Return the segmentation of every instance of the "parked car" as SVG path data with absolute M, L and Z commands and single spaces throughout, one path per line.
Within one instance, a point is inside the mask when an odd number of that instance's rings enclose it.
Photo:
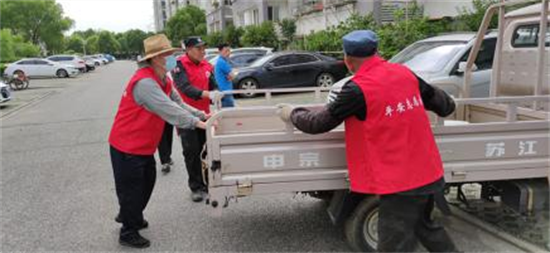
M 0 104 L 2 105 L 6 103 L 12 99 L 11 90 L 10 92 L 10 87 L 2 81 L 0 81 Z
M 47 58 L 48 60 L 74 66 L 83 73 L 88 71 L 84 60 L 81 58 L 75 55 L 54 55 Z
M 86 57 L 82 57 L 82 58 L 85 62 L 86 68 L 86 72 L 92 71 L 95 70 L 96 66 L 96 63 L 93 58 Z
M 86 61 L 91 61 L 93 62 L 95 67 L 98 67 L 102 65 L 103 63 L 104 62 L 99 59 L 93 56 L 85 56 L 82 58 Z
M 103 65 L 105 65 L 109 63 L 109 60 L 104 57 L 104 55 L 100 54 L 95 55 L 91 56 L 101 61 Z
M 104 57 L 111 63 L 115 61 L 116 59 L 115 57 L 109 54 L 104 54 Z
M 454 34 L 438 36 L 419 41 L 412 44 L 393 57 L 390 61 L 391 62 L 404 64 L 428 83 L 440 87 L 449 93 L 455 96 L 459 95 L 456 86 L 462 89 L 463 83 L 463 75 L 466 66 L 466 62 L 475 39 L 475 33 L 463 33 L 459 34 Z M 487 97 L 489 94 L 489 90 L 492 72 L 492 67 L 497 40 L 496 33 L 491 33 L 486 35 L 479 53 L 475 62 L 470 91 L 470 97 Z
M 348 71 L 343 62 L 327 56 L 316 53 L 304 52 L 279 52 L 262 57 L 248 67 L 239 69 L 237 75 L 233 81 L 234 89 L 253 90 L 261 88 L 278 88 L 301 87 L 313 86 L 324 87 L 330 87 L 337 81 L 345 77 Z M 246 93 L 244 97 L 251 97 L 255 95 L 251 93 Z
M 238 54 L 231 54 L 229 58 L 229 60 L 233 67 L 236 68 L 248 67 L 249 66 L 255 61 L 264 56 L 263 54 L 253 53 L 242 53 Z M 205 57 L 205 58 L 211 65 L 215 66 L 216 62 L 219 57 L 219 55 L 210 55 Z
M 234 68 L 241 68 L 250 66 L 253 63 L 257 60 L 263 57 L 265 55 L 254 53 L 242 53 L 238 54 L 232 54 L 229 59 L 231 63 Z
M 23 75 L 30 78 L 35 77 L 58 77 L 62 78 L 73 77 L 79 74 L 79 70 L 74 66 L 51 61 L 47 59 L 35 58 L 26 58 L 13 63 L 8 65 L 4 73 L 7 75 Z
M 244 47 L 242 48 L 236 48 L 231 50 L 232 54 L 251 53 L 256 54 L 260 54 L 265 55 L 273 53 L 274 48 L 262 47 Z

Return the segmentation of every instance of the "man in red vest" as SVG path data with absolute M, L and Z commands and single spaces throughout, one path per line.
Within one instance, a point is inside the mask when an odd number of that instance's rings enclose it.
M 139 230 L 148 227 L 148 223 L 143 217 L 143 212 L 147 205 L 155 185 L 156 173 L 154 154 L 160 142 L 166 122 L 183 129 L 206 128 L 204 121 L 209 116 L 185 104 L 177 92 L 173 89 L 172 82 L 166 73 L 176 67 L 176 60 L 172 53 L 176 50 L 164 34 L 160 34 L 144 39 L 145 56 L 140 60 L 142 67 L 137 70 L 125 88 L 120 103 L 109 137 L 110 151 L 117 195 L 120 208 L 116 221 L 122 223 L 119 239 L 120 244 L 131 247 L 144 248 L 149 246 L 150 242 L 139 234 Z
M 451 114 L 455 108 L 454 100 L 443 91 L 426 83 L 407 68 L 401 65 L 389 63 L 377 55 L 377 36 L 371 31 L 363 30 L 351 32 L 343 38 L 346 66 L 355 75 L 338 93 L 335 99 L 328 103 L 322 110 L 311 111 L 304 108 L 293 108 L 289 105 L 280 105 L 279 113 L 283 120 L 290 121 L 303 132 L 314 134 L 328 132 L 345 121 L 346 156 L 352 193 L 379 195 L 380 199 L 378 231 L 378 252 L 413 252 L 418 239 L 429 251 L 448 252 L 456 251 L 456 247 L 442 226 L 435 226 L 426 214 L 431 213 L 435 196 L 441 196 L 445 184 L 442 163 L 425 109 L 430 110 L 443 117 Z
M 183 41 L 183 45 L 187 53 L 178 59 L 177 67 L 172 72 L 176 87 L 184 101 L 198 110 L 209 113 L 211 101 L 221 100 L 223 93 L 217 91 L 218 87 L 213 72 L 213 67 L 204 59 L 205 55 L 205 42 L 199 37 L 191 37 Z M 202 171 L 202 166 L 201 153 L 206 140 L 206 135 L 204 130 L 200 129 L 177 129 L 181 139 L 186 167 L 188 174 L 188 185 L 191 191 L 191 199 L 195 202 L 200 202 L 206 197 L 207 188 Z

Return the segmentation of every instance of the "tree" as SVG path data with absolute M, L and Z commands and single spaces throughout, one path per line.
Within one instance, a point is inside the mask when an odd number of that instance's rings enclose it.
M 247 26 L 243 35 L 242 40 L 244 46 L 261 46 L 277 48 L 279 44 L 279 41 L 272 22 L 267 21 L 259 25 Z
M 96 35 L 89 37 L 86 41 L 86 42 L 85 46 L 87 54 L 95 54 L 99 53 L 99 47 L 98 42 L 99 38 L 98 35 Z
M 98 46 L 98 50 L 101 54 L 102 53 L 114 54 L 119 51 L 120 47 L 119 43 L 117 41 L 112 33 L 108 31 L 101 31 L 98 36 L 98 40 L 97 42 Z
M 296 25 L 296 21 L 292 19 L 284 19 L 278 23 L 280 24 L 282 34 L 285 40 L 287 45 L 293 42 L 297 27 Z
M 88 53 L 86 52 L 85 51 L 85 41 L 80 35 L 74 34 L 73 35 L 66 39 L 66 50 L 72 50 L 72 51 L 84 54 Z
M 53 0 L 28 0 L 24 1 L 10 0 L 2 0 L 0 3 L 0 15 L 2 18 L 0 25 L 1 28 L 6 28 L 11 30 L 13 34 L 21 35 L 25 41 L 29 41 L 35 45 L 39 45 L 42 41 L 47 46 L 48 50 L 53 51 L 63 50 L 63 33 L 72 27 L 73 21 L 69 18 L 64 16 L 62 6 Z
M 205 36 L 205 39 L 204 39 L 207 44 L 213 47 L 216 47 L 222 43 L 225 43 L 223 36 L 221 32 L 213 32 Z
M 3 62 L 10 62 L 14 60 L 15 60 L 15 54 L 13 36 L 10 30 L 8 29 L 2 29 L 0 32 L 0 61 Z
M 477 31 L 484 17 L 486 10 L 493 4 L 500 2 L 499 0 L 473 0 L 473 10 L 468 9 L 464 8 L 460 10 L 460 14 L 457 18 L 460 23 L 460 28 L 458 28 L 462 30 Z M 491 21 L 489 28 L 496 28 L 498 23 L 498 17 L 495 15 Z
M 232 25 L 230 25 L 222 32 L 223 41 L 230 44 L 233 47 L 238 47 L 242 46 L 241 39 L 242 35 L 243 37 L 244 32 L 243 28 L 238 28 Z
M 127 45 L 127 51 L 133 54 L 141 54 L 144 50 L 143 46 L 143 42 L 148 36 L 148 34 L 142 30 L 134 29 L 135 30 L 130 30 L 125 32 L 124 35 Z
M 178 46 L 182 40 L 188 37 L 193 36 L 206 36 L 206 17 L 204 11 L 197 7 L 192 5 L 190 5 L 177 11 L 175 15 L 168 20 L 166 27 L 166 34 L 172 41 L 173 45 Z

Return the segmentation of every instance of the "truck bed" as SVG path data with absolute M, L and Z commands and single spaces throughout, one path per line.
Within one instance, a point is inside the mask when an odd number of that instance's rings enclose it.
M 344 131 L 342 126 L 328 133 L 317 135 L 304 134 L 280 120 L 274 107 L 231 108 L 217 113 L 210 123 L 218 119 L 218 127 L 210 129 L 207 134 L 209 174 L 209 191 L 211 203 L 226 205 L 231 199 L 250 195 L 347 189 L 349 185 L 345 157 Z M 460 109 L 446 121 L 433 116 L 433 130 L 444 164 L 446 181 L 452 183 L 489 181 L 548 177 L 550 165 L 550 124 L 548 112 L 513 106 L 520 98 L 500 98 L 496 99 L 479 99 L 457 100 Z M 549 96 L 531 98 L 548 102 Z

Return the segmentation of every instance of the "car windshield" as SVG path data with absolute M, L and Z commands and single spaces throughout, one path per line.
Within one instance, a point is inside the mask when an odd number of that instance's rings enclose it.
M 254 61 L 250 66 L 251 67 L 259 67 L 263 65 L 267 62 L 273 59 L 274 55 L 270 55 L 257 59 L 259 60 Z
M 406 49 L 394 57 L 390 61 L 394 63 L 398 63 L 406 65 L 414 71 L 423 72 L 436 72 L 442 70 L 457 53 L 466 46 L 466 42 L 462 41 L 437 41 L 435 42 L 422 42 L 416 43 Z

